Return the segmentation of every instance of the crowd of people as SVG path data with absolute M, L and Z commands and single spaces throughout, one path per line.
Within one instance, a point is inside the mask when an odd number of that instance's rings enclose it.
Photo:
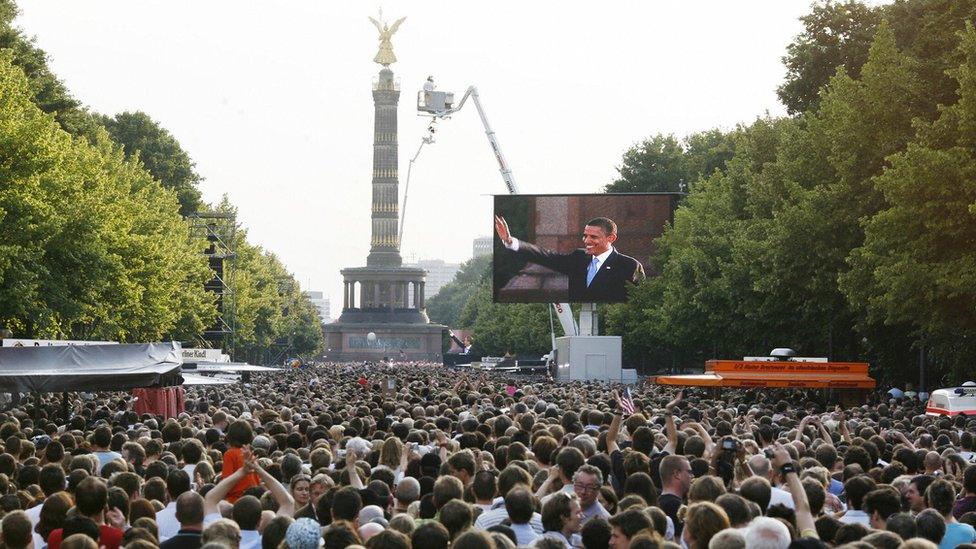
M 248 383 L 188 389 L 185 412 L 171 419 L 135 414 L 126 394 L 72 394 L 72 417 L 62 418 L 60 395 L 37 395 L 0 414 L 0 536 L 6 549 L 104 549 L 161 547 L 165 549 L 304 549 L 353 547 L 438 549 L 579 548 L 892 548 L 976 547 L 976 470 L 972 419 L 926 416 L 919 401 L 872 393 L 863 405 L 844 409 L 825 403 L 823 395 L 789 391 L 680 392 L 644 383 L 622 394 L 616 386 L 459 371 L 430 365 L 331 365 L 256 375 Z

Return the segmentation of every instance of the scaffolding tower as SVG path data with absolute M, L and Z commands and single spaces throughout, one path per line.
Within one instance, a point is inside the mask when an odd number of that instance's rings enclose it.
M 203 253 L 207 257 L 209 266 L 215 276 L 204 285 L 205 290 L 215 293 L 217 314 L 213 324 L 204 330 L 203 341 L 211 348 L 224 349 L 231 353 L 235 343 L 234 339 L 236 320 L 235 307 L 234 270 L 236 262 L 236 215 L 232 213 L 212 212 L 195 212 L 188 215 L 191 225 L 191 230 L 194 237 L 207 239 L 207 246 Z

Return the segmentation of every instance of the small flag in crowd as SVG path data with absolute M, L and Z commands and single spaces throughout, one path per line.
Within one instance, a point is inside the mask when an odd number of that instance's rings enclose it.
M 620 398 L 620 404 L 623 411 L 625 415 L 631 415 L 635 413 L 635 408 L 630 387 L 625 387 L 622 394 Z

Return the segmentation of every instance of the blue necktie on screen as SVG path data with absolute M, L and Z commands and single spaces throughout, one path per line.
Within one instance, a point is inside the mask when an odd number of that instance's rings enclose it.
M 586 282 L 588 288 L 596 275 L 598 271 L 598 266 L 599 262 L 598 257 L 594 256 L 588 268 Z

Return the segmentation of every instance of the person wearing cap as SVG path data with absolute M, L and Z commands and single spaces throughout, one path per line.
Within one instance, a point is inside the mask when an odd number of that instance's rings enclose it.
M 365 525 L 369 523 L 375 523 L 385 528 L 388 524 L 384 516 L 384 512 L 382 508 L 376 505 L 365 505 L 360 511 L 358 517 L 358 523 L 361 525 Z
M 323 545 L 323 539 L 321 533 L 321 525 L 316 521 L 309 518 L 299 518 L 287 528 L 285 539 L 288 549 L 317 549 Z

